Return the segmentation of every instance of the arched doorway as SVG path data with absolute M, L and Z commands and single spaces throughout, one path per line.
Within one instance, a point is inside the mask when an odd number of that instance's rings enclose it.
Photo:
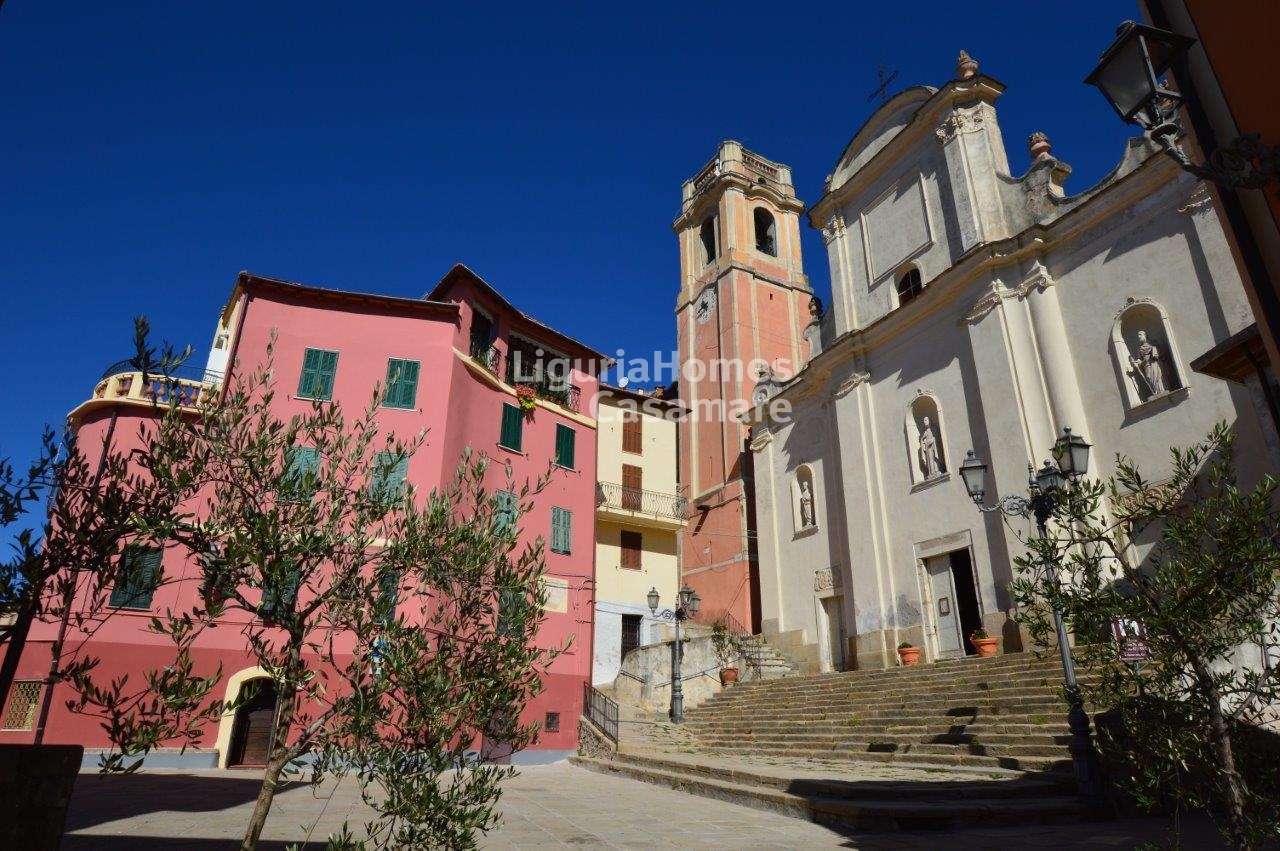
M 271 748 L 277 700 L 274 682 L 266 678 L 258 678 L 246 682 L 240 689 L 255 688 L 256 693 L 236 710 L 228 752 L 227 767 L 260 767 L 265 765 Z

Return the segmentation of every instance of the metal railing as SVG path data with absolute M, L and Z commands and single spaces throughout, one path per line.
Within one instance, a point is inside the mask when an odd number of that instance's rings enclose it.
M 624 486 L 616 483 L 600 482 L 597 486 L 597 507 L 606 507 L 636 512 L 661 517 L 683 519 L 687 500 L 675 494 L 662 493 Z
M 618 704 L 594 688 L 589 681 L 584 683 L 583 715 L 597 727 L 610 739 L 617 745 L 619 732 L 619 717 Z
M 564 380 L 556 378 L 519 375 L 514 367 L 514 361 L 507 357 L 492 343 L 479 340 L 471 340 L 470 356 L 473 360 L 498 378 L 513 386 L 532 386 L 537 397 L 554 403 L 575 412 L 579 410 L 581 391 L 579 387 L 569 384 Z
M 497 377 L 501 377 L 502 353 L 493 343 L 473 338 L 471 342 L 470 357 Z

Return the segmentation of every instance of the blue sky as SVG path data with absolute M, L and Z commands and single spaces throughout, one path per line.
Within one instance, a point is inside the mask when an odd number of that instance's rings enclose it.
M 158 336 L 195 347 L 200 361 L 239 269 L 327 286 L 417 296 L 429 289 L 454 262 L 465 262 L 531 314 L 604 351 L 672 349 L 679 260 L 670 224 L 679 211 L 680 185 L 729 137 L 793 168 L 799 195 L 812 203 L 843 147 L 871 112 L 878 63 L 900 72 L 892 89 L 948 81 L 962 47 L 1009 88 L 998 109 L 1015 174 L 1029 166 L 1023 139 L 1034 129 L 1048 132 L 1057 154 L 1076 168 L 1068 190 L 1082 191 L 1115 165 L 1128 133 L 1095 90 L 1081 84 L 1121 20 L 1139 15 L 1133 2 L 1025 3 L 526 4 L 271 2 L 74 2 L 10 0 L 0 10 L 0 98 L 4 115 L 4 188 L 0 206 L 0 281 L 5 303 L 6 414 L 0 422 L 0 455 L 26 463 L 45 423 L 60 424 L 108 365 L 128 355 L 134 314 L 147 313 Z M 806 268 L 821 295 L 830 287 L 821 239 L 805 227 Z

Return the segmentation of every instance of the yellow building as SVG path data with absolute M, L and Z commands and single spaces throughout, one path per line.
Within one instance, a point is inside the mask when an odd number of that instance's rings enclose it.
M 598 410 L 595 627 L 594 634 L 593 684 L 608 684 L 615 679 L 627 651 L 663 638 L 662 611 L 672 606 L 678 586 L 677 538 L 684 525 L 684 499 L 679 495 L 676 417 L 682 410 L 678 404 L 657 396 L 601 385 Z M 661 602 L 657 617 L 651 613 L 646 598 L 651 589 L 657 589 Z

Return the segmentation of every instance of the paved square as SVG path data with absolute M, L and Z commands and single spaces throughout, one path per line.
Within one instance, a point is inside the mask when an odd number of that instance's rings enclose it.
M 862 849 L 866 851 L 987 848 L 1012 849 L 1129 849 L 1145 842 L 1164 843 L 1165 824 L 1153 820 L 975 830 L 944 834 L 848 834 L 833 828 L 618 777 L 596 774 L 566 763 L 525 768 L 509 782 L 501 803 L 502 825 L 480 842 L 485 849 L 563 848 L 816 849 Z M 252 808 L 258 785 L 257 775 L 246 772 L 180 772 L 155 770 L 132 776 L 105 778 L 89 772 L 78 777 L 63 848 L 68 851 L 204 851 L 233 848 Z M 308 849 L 323 849 L 325 836 L 348 819 L 357 831 L 370 812 L 360 801 L 356 782 L 350 778 L 315 789 L 300 784 L 278 794 L 260 846 L 263 851 L 281 851 L 294 842 Z M 1183 837 L 1184 846 L 1199 849 L 1224 848 L 1208 821 L 1195 820 Z

